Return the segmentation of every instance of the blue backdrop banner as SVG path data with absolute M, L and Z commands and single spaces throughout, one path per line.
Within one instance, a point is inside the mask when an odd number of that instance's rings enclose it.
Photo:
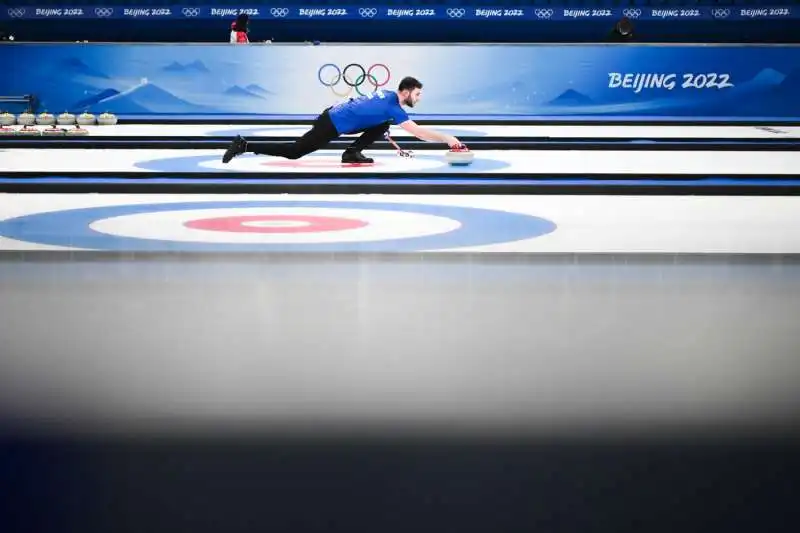
M 618 117 L 636 119 L 684 117 L 720 119 L 799 120 L 800 112 L 800 46 L 585 45 L 274 45 L 58 44 L 19 43 L 0 46 L 0 61 L 11 74 L 0 78 L 0 95 L 36 94 L 41 107 L 51 112 L 109 111 L 119 114 L 315 115 L 328 106 L 351 97 L 381 89 L 394 89 L 403 76 L 417 76 L 425 85 L 422 102 L 412 111 L 424 115 L 480 117 L 502 115 L 550 118 Z
M 402 7 L 373 5 L 342 6 L 280 6 L 270 7 L 262 5 L 246 6 L 212 6 L 180 5 L 160 7 L 131 5 L 93 6 L 62 6 L 49 4 L 13 6 L 0 10 L 0 19 L 186 19 L 234 18 L 239 14 L 246 13 L 253 18 L 294 20 L 303 19 L 336 20 L 408 19 L 465 20 L 506 20 L 549 21 L 618 19 L 623 16 L 639 20 L 774 20 L 800 18 L 800 10 L 791 6 L 724 6 L 638 7 L 588 8 L 550 5 L 536 6 L 481 7 L 445 6 Z

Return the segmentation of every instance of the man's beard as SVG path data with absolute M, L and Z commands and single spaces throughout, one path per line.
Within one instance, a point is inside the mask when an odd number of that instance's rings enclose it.
M 413 108 L 414 107 L 414 103 L 413 102 L 410 98 L 406 98 L 404 101 L 404 104 L 409 107 Z

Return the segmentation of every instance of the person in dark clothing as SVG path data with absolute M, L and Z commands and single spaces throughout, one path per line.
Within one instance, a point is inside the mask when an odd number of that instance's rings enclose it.
M 248 32 L 249 15 L 245 14 L 240 14 L 235 21 L 231 24 L 230 43 L 244 44 L 249 43 Z

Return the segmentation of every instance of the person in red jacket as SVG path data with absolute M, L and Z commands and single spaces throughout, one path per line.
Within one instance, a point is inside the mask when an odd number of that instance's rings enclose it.
M 230 39 L 230 43 L 240 44 L 249 43 L 248 35 L 247 37 L 249 16 L 246 14 L 240 14 L 237 18 L 231 25 Z

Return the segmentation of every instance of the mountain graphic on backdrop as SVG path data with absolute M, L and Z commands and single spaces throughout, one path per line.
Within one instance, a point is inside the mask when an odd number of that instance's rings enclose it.
M 67 58 L 57 64 L 56 69 L 61 77 L 65 74 L 73 76 L 80 75 L 105 79 L 110 79 L 108 75 L 92 68 L 80 59 L 76 57 L 70 57 L 72 58 Z
M 249 84 L 244 88 L 248 91 L 252 93 L 257 94 L 261 96 L 272 96 L 276 94 L 271 91 L 267 90 L 256 84 Z
M 592 99 L 581 93 L 572 89 L 568 89 L 559 96 L 548 102 L 549 105 L 565 105 L 569 106 L 584 105 L 591 105 L 594 103 Z
M 96 94 L 81 100 L 75 103 L 70 107 L 78 109 L 88 108 L 105 100 L 113 97 L 121 93 L 114 89 L 106 89 Z
M 744 81 L 740 79 L 716 79 L 717 83 L 727 82 L 733 85 L 717 91 L 707 91 L 693 99 L 695 101 L 694 106 L 702 105 L 704 109 L 717 113 L 727 113 L 731 106 L 736 106 L 738 115 L 744 116 L 764 114 L 768 115 L 773 113 L 775 108 L 783 103 L 785 98 L 779 95 L 783 84 L 787 81 L 787 76 L 778 70 L 771 68 L 764 68 L 759 71 L 751 78 Z
M 78 108 L 71 107 L 77 102 L 86 99 L 90 99 L 102 90 L 93 84 L 89 84 L 73 79 L 69 83 L 65 83 L 63 79 L 51 78 L 41 80 L 36 83 L 38 92 L 37 96 L 41 109 L 53 112 L 62 112 L 66 111 L 73 112 Z
M 229 96 L 251 98 L 263 100 L 264 96 L 257 94 L 253 91 L 241 87 L 237 85 L 235 85 L 225 90 L 223 94 Z
M 167 91 L 153 84 L 147 83 L 131 91 L 114 98 L 115 107 L 122 109 L 126 109 L 130 106 L 139 106 L 150 112 L 177 113 L 197 113 L 205 111 L 205 107 L 187 102 L 181 99 Z
M 785 81 L 786 76 L 780 72 L 771 68 L 765 68 L 758 72 L 758 74 L 749 81 L 748 84 L 759 85 L 778 85 Z
M 201 60 L 197 60 L 186 64 L 182 64 L 176 61 L 174 61 L 165 67 L 161 70 L 168 72 L 198 72 L 209 73 L 210 71 Z
M 149 82 L 145 82 L 123 92 L 118 92 L 111 89 L 105 90 L 91 98 L 83 100 L 83 102 L 93 101 L 91 105 L 97 106 L 95 111 L 102 107 L 102 111 L 129 113 L 200 113 L 206 111 L 205 107 L 184 101 L 171 93 Z M 103 98 L 99 98 L 102 95 L 108 95 Z

